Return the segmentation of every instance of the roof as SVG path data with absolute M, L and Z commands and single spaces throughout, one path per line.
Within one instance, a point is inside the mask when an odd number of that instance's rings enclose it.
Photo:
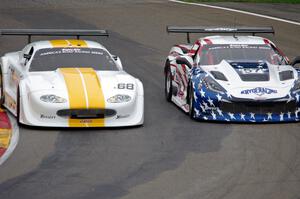
M 209 40 L 214 44 L 255 44 L 265 44 L 265 38 L 254 36 L 208 36 L 206 37 L 198 39 L 201 40 Z

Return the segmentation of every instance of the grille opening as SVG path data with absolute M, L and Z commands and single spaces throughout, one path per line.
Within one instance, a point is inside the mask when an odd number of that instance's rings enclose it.
M 65 110 L 61 110 L 57 111 L 57 115 L 63 117 L 68 117 L 74 119 L 91 119 L 102 118 L 111 117 L 115 115 L 116 115 L 116 111 L 111 109 L 63 109 Z
M 235 102 L 231 103 L 223 102 L 220 105 L 220 109 L 225 112 L 238 113 L 248 113 L 263 114 L 272 113 L 277 114 L 291 112 L 295 112 L 297 108 L 297 105 L 295 101 L 291 101 L 291 102 L 244 102 Z

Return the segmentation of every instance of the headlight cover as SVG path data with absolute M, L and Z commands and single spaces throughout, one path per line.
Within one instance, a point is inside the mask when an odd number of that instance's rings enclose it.
M 67 101 L 66 99 L 58 96 L 56 95 L 50 94 L 48 95 L 44 95 L 40 97 L 40 100 L 44 102 L 51 103 L 66 103 Z
M 107 102 L 110 103 L 120 103 L 129 102 L 131 99 L 132 98 L 128 95 L 121 94 L 117 94 L 117 95 L 111 97 L 107 99 Z
M 212 78 L 208 76 L 209 77 L 205 77 L 203 80 L 204 85 L 210 90 L 218 93 L 222 93 L 222 94 L 226 93 L 226 90 L 218 83 Z

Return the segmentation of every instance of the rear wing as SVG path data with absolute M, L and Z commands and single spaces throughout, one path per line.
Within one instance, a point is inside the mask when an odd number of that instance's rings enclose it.
M 0 29 L 0 36 L 27 36 L 28 38 L 28 43 L 32 42 L 31 41 L 31 37 L 34 36 L 76 36 L 77 39 L 80 39 L 81 36 L 106 36 L 108 37 L 109 35 L 107 30 L 93 30 L 75 29 Z
M 209 34 L 212 33 L 231 34 L 235 35 L 236 34 L 252 34 L 253 36 L 259 33 L 264 34 L 275 34 L 273 27 L 253 27 L 239 26 L 233 27 L 227 26 L 223 27 L 211 26 L 213 27 L 205 26 L 181 26 L 183 27 L 177 26 L 167 26 L 167 32 L 170 33 L 186 33 L 187 35 L 187 42 L 190 43 L 190 33 L 205 33 Z

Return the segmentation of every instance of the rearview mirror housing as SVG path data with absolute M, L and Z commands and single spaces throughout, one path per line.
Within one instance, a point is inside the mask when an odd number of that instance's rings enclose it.
M 179 57 L 176 59 L 176 63 L 178 64 L 182 64 L 186 65 L 190 68 L 192 68 L 192 66 L 190 62 L 189 62 L 187 58 L 183 57 Z
M 112 57 L 116 63 L 118 68 L 121 70 L 123 70 L 123 67 L 121 61 L 119 57 L 115 55 L 112 55 Z
M 23 57 L 28 60 L 32 57 L 31 56 L 30 54 L 23 54 Z

